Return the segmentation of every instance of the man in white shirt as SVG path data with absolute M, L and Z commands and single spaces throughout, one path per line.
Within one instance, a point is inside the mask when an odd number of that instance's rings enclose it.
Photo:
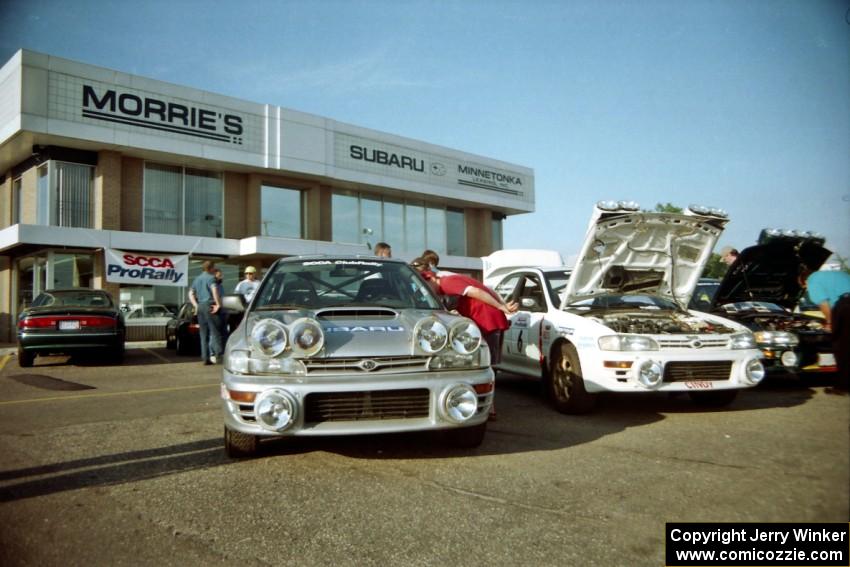
M 254 294 L 259 286 L 260 282 L 256 280 L 256 269 L 252 266 L 247 266 L 244 271 L 245 279 L 238 283 L 235 289 L 235 293 L 243 295 L 246 301 L 250 302 Z

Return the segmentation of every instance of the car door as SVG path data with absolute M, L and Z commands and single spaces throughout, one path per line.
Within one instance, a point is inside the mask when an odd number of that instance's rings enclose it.
M 512 328 L 514 332 L 512 338 L 511 351 L 515 353 L 516 370 L 531 376 L 539 376 L 541 359 L 540 340 L 541 326 L 548 309 L 546 294 L 541 276 L 535 272 L 526 272 L 522 277 L 517 286 L 513 300 L 519 304 L 519 309 L 512 317 Z
M 514 318 L 516 314 L 512 314 L 507 316 L 511 326 L 504 332 L 502 352 L 502 362 L 499 366 L 506 369 L 513 368 L 518 362 L 518 358 L 516 352 L 511 347 L 514 341 L 515 330 L 514 323 Z M 511 301 L 515 295 L 519 284 L 523 276 L 520 272 L 508 275 L 495 286 L 494 290 L 504 301 Z

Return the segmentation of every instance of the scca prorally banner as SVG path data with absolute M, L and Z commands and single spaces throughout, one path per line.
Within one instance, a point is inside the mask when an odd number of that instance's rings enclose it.
M 108 282 L 148 285 L 187 286 L 189 260 L 187 255 L 164 255 L 153 253 L 126 252 L 113 249 L 106 249 L 106 273 Z

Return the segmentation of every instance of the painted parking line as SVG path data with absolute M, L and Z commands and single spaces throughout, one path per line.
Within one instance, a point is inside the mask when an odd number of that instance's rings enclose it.
M 197 389 L 216 387 L 220 387 L 220 382 L 214 382 L 189 386 L 162 388 L 105 393 L 96 393 L 64 396 L 46 397 L 40 398 L 6 401 L 0 401 L 0 407 L 5 406 L 43 402 L 102 398 L 111 397 L 141 395 Z
M 12 355 L 11 354 L 7 354 L 0 357 L 0 371 L 1 373 L 3 369 L 10 359 Z
M 148 353 L 154 356 L 160 360 L 167 363 L 173 362 L 160 354 L 154 351 L 147 348 L 142 349 L 147 353 Z

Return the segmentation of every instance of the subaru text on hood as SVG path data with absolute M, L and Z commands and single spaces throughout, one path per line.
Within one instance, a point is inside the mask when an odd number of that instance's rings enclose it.
M 737 321 L 752 330 L 758 346 L 762 351 L 767 370 L 804 371 L 835 371 L 835 361 L 832 351 L 831 333 L 825 330 L 822 318 L 795 312 L 805 291 L 803 279 L 808 272 L 818 270 L 830 255 L 831 251 L 823 247 L 823 236 L 807 232 L 765 229 L 761 233 L 758 244 L 743 250 L 720 282 L 700 282 L 699 293 L 691 303 L 692 308 L 712 313 Z
M 683 214 L 638 211 L 638 205 L 628 202 L 602 202 L 596 206 L 583 247 L 573 270 L 544 267 L 518 268 L 504 277 L 495 289 L 502 297 L 519 302 L 521 309 L 509 317 L 512 325 L 506 334 L 499 369 L 531 376 L 543 376 L 548 397 L 559 412 L 582 413 L 593 410 L 598 392 L 688 392 L 695 402 L 719 406 L 731 403 L 740 388 L 755 386 L 765 374 L 752 333 L 740 324 L 712 315 L 688 311 L 683 306 L 688 302 L 711 251 L 727 221 L 723 211 L 692 206 Z
M 420 275 L 402 261 L 370 257 L 298 257 L 279 260 L 271 267 L 247 309 L 241 296 L 225 296 L 224 308 L 246 313 L 229 340 L 225 351 L 222 390 L 226 450 L 231 457 L 246 456 L 257 451 L 260 437 L 356 434 L 445 429 L 454 443 L 468 448 L 482 443 L 493 395 L 494 382 L 489 352 L 477 326 L 471 320 L 447 313 Z

